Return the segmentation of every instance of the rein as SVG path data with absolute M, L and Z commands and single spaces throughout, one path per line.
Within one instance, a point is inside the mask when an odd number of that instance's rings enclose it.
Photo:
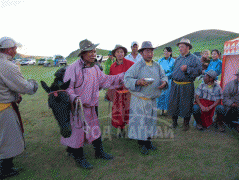
M 67 91 L 65 90 L 55 90 L 57 91 L 53 91 L 48 94 L 49 97 L 50 94 L 54 94 L 55 98 L 56 97 L 58 96 L 58 92 L 66 92 L 67 94 Z
M 84 110 L 83 112 L 83 107 L 82 103 L 80 99 L 77 99 L 76 102 L 75 113 L 74 111 L 73 118 L 75 123 L 75 127 L 79 129 L 80 128 L 82 128 L 85 133 L 88 134 L 90 130 L 90 128 L 88 124 L 85 119 Z M 81 122 L 81 127 L 79 124 L 79 119 Z

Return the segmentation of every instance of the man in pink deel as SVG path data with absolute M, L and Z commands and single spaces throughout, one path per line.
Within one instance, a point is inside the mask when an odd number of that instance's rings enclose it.
M 82 104 L 83 106 L 84 118 L 86 123 L 82 122 L 83 118 L 82 116 L 77 120 L 71 113 L 71 121 L 72 135 L 68 138 L 63 138 L 62 136 L 61 142 L 63 145 L 68 146 L 67 151 L 75 160 L 77 164 L 86 169 L 92 169 L 93 167 L 90 163 L 86 161 L 83 152 L 83 147 L 85 143 L 93 144 L 95 151 L 95 157 L 108 160 L 114 157 L 104 152 L 102 144 L 101 137 L 100 124 L 95 111 L 95 106 L 98 106 L 99 93 L 99 89 L 112 87 L 115 88 L 122 86 L 123 81 L 124 73 L 117 75 L 112 76 L 106 75 L 101 71 L 97 65 L 93 65 L 96 57 L 96 48 L 99 44 L 94 44 L 86 39 L 80 42 L 80 49 L 78 49 L 79 55 L 80 58 L 74 63 L 67 68 L 64 77 L 64 82 L 66 82 L 70 79 L 71 81 L 68 89 L 66 90 L 70 96 L 70 100 L 75 106 Z M 85 124 L 88 124 L 88 128 L 86 132 L 84 128 L 83 128 Z M 81 103 L 78 103 L 80 99 Z

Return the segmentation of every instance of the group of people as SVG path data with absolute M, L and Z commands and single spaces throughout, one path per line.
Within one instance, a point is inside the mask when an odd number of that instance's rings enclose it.
M 216 81 L 221 72 L 220 52 L 216 50 L 212 50 L 212 60 L 207 62 L 209 55 L 202 55 L 202 60 L 189 52 L 192 48 L 190 40 L 183 38 L 177 45 L 181 54 L 175 60 L 172 56 L 172 50 L 169 46 L 164 49 L 164 57 L 157 62 L 153 61 L 154 53 L 155 48 L 150 41 L 144 41 L 139 49 L 138 42 L 133 42 L 131 45 L 132 52 L 127 56 L 128 50 L 120 45 L 116 45 L 114 49 L 109 53 L 109 58 L 105 63 L 104 71 L 95 61 L 96 55 L 96 48 L 99 44 L 94 44 L 90 41 L 86 39 L 80 42 L 80 46 L 77 52 L 79 58 L 66 69 L 63 82 L 71 80 L 69 86 L 66 90 L 73 105 L 83 105 L 84 118 L 88 125 L 89 131 L 96 131 L 97 136 L 91 133 L 86 134 L 83 128 L 79 128 L 73 119 L 73 115 L 71 115 L 71 123 L 72 135 L 68 138 L 61 137 L 61 143 L 67 147 L 66 150 L 82 168 L 89 169 L 94 168 L 86 159 L 84 155 L 83 148 L 84 144 L 92 144 L 95 150 L 95 157 L 108 160 L 113 159 L 113 156 L 105 152 L 103 146 L 101 139 L 101 134 L 100 125 L 98 118 L 99 92 L 102 89 L 108 89 L 106 99 L 113 102 L 112 113 L 112 125 L 123 130 L 126 124 L 128 124 L 128 138 L 137 140 L 142 154 L 146 155 L 151 151 L 158 149 L 152 144 L 151 139 L 157 136 L 157 112 L 158 108 L 166 110 L 172 118 L 172 129 L 178 126 L 178 116 L 184 118 L 184 131 L 189 130 L 189 123 L 192 112 L 196 120 L 198 129 L 210 126 L 212 122 L 212 117 L 215 111 L 217 114 L 217 121 L 222 131 L 222 123 L 225 118 L 232 117 L 238 117 L 239 96 L 238 90 L 239 70 L 236 76 L 238 78 L 228 83 L 223 91 Z M 37 90 L 38 86 L 35 80 L 25 80 L 18 68 L 15 64 L 11 62 L 16 53 L 18 45 L 12 38 L 3 37 L 0 41 L 0 126 L 0 171 L 1 177 L 6 177 L 19 174 L 13 167 L 12 159 L 24 151 L 24 145 L 23 128 L 19 111 L 16 104 L 21 102 L 21 94 L 34 94 Z M 194 94 L 194 80 L 204 73 L 203 81 L 199 86 Z M 223 100 L 223 106 L 219 104 Z

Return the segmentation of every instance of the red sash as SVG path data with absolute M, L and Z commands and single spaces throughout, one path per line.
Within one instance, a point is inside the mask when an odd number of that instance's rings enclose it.
M 205 112 L 201 111 L 201 118 L 202 126 L 207 128 L 208 127 L 212 124 L 213 120 L 212 122 L 212 119 L 214 115 L 215 107 L 210 110 L 211 111 Z M 215 101 L 212 101 L 203 99 L 199 99 L 201 104 L 205 107 L 208 107 L 212 105 Z
M 21 118 L 19 109 L 16 103 L 14 102 L 11 103 L 11 104 L 18 117 L 20 125 L 22 132 L 23 134 L 24 132 L 24 130 L 22 120 Z

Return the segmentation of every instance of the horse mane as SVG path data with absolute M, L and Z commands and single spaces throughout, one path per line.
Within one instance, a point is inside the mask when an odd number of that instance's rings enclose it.
M 64 66 L 66 67 L 63 67 L 57 70 L 54 75 L 55 77 L 55 78 L 51 86 L 50 87 L 51 90 L 54 91 L 58 90 L 62 90 L 61 87 L 62 83 L 63 85 L 64 83 L 63 81 L 65 72 L 68 66 Z

